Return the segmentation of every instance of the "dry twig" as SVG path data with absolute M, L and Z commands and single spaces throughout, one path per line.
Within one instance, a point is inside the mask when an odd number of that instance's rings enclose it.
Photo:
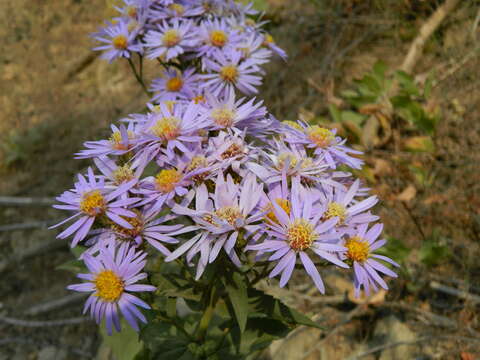
M 2 322 L 11 325 L 25 327 L 48 327 L 55 326 L 74 325 L 82 323 L 91 320 L 87 317 L 80 317 L 65 319 L 56 320 L 34 321 L 5 317 L 0 317 L 0 322 Z
M 480 303 L 480 296 L 472 294 L 468 292 L 444 285 L 436 281 L 431 281 L 430 283 L 430 287 L 435 290 L 460 298 L 473 303 Z
M 47 197 L 40 198 L 22 197 L 18 197 L 0 196 L 0 205 L 11 206 L 30 206 L 34 205 L 47 206 L 54 204 L 54 199 L 52 198 L 45 198 Z
M 438 7 L 434 13 L 430 16 L 420 29 L 419 34 L 413 41 L 405 58 L 401 66 L 402 70 L 408 73 L 412 72 L 413 69 L 422 54 L 424 46 L 427 41 L 430 37 L 437 29 L 445 18 L 452 12 L 455 7 L 459 4 L 460 0 L 446 0 L 442 5 Z
M 24 312 L 25 315 L 34 316 L 47 313 L 56 310 L 66 307 L 70 305 L 75 304 L 83 300 L 88 295 L 84 293 L 74 293 L 76 294 L 71 294 L 61 298 L 50 301 L 40 304 L 35 305 L 31 307 Z

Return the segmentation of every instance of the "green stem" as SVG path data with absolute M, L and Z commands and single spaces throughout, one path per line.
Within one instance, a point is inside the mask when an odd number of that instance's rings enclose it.
M 147 96 L 151 97 L 151 95 L 149 91 L 147 89 L 143 81 L 139 75 L 131 59 L 132 58 L 128 58 L 128 61 L 134 75 L 137 81 L 142 87 Z
M 214 285 L 214 279 L 212 279 L 212 282 L 209 288 L 208 293 L 209 291 L 208 300 L 208 304 L 205 310 L 204 310 L 197 329 L 196 334 L 197 341 L 203 341 L 214 313 L 214 311 L 218 298 L 216 295 L 216 289 Z

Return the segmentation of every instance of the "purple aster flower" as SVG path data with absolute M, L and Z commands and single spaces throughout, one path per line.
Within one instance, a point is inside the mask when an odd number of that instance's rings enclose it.
M 264 40 L 263 36 L 259 36 L 255 31 L 247 36 L 245 36 L 241 43 L 237 46 L 237 50 L 242 52 L 242 60 L 250 59 L 257 64 L 263 64 L 269 62 L 272 55 L 272 52 L 264 47 L 263 46 Z
M 247 131 L 255 127 L 256 123 L 268 113 L 263 105 L 263 101 L 260 101 L 254 104 L 255 98 L 250 99 L 249 101 L 244 103 L 245 99 L 243 98 L 235 102 L 235 93 L 232 87 L 226 95 L 224 100 L 221 100 L 216 97 L 209 94 L 206 95 L 207 103 L 207 110 L 205 114 L 211 123 L 212 129 L 217 130 L 235 128 L 241 130 L 247 129 Z
M 173 215 L 166 215 L 158 218 L 158 212 L 148 209 L 138 210 L 138 208 L 131 209 L 137 216 L 130 218 L 123 218 L 132 225 L 132 229 L 127 229 L 115 223 L 111 222 L 109 227 L 96 230 L 96 236 L 89 238 L 87 245 L 91 245 L 84 253 L 94 254 L 107 243 L 114 241 L 127 242 L 136 247 L 142 245 L 145 241 L 159 251 L 166 257 L 172 252 L 163 244 L 174 244 L 179 243 L 177 239 L 173 237 L 190 231 L 192 230 L 182 224 L 168 225 L 163 224 L 177 218 Z
M 130 198 L 126 197 L 116 200 L 119 197 L 123 195 L 135 185 L 137 181 L 136 179 L 123 184 L 112 190 L 106 188 L 103 177 L 99 177 L 98 182 L 91 168 L 88 168 L 88 179 L 79 173 L 77 182 L 74 189 L 63 193 L 55 199 L 67 205 L 55 205 L 52 207 L 63 210 L 75 211 L 74 215 L 49 228 L 55 228 L 75 218 L 79 217 L 75 222 L 57 236 L 57 238 L 64 239 L 75 233 L 71 246 L 74 247 L 86 237 L 93 224 L 98 217 L 106 215 L 113 222 L 128 229 L 133 227 L 122 217 L 136 217 L 135 213 L 124 208 L 138 201 L 138 198 Z
M 248 172 L 246 168 L 246 164 L 253 161 L 254 163 L 257 159 L 257 153 L 256 148 L 245 141 L 245 131 L 240 134 L 230 132 L 220 131 L 216 137 L 209 137 L 208 151 L 214 159 L 222 163 L 225 169 L 229 167 L 235 172 L 241 176 Z
M 129 182 L 135 179 L 139 181 L 142 174 L 144 170 L 145 164 L 139 163 L 131 163 L 127 162 L 122 165 L 118 165 L 115 161 L 105 156 L 101 156 L 97 158 L 94 158 L 94 162 L 97 167 L 100 171 L 105 177 L 106 183 L 106 188 L 115 188 L 119 186 L 124 183 Z
M 193 22 L 186 20 L 180 21 L 174 18 L 170 24 L 164 21 L 160 24 L 158 24 L 156 29 L 147 32 L 144 39 L 144 47 L 148 49 L 147 56 L 149 59 L 161 58 L 168 62 L 196 45 L 198 41 L 192 27 L 194 26 Z
M 376 224 L 367 231 L 369 224 L 361 224 L 356 231 L 351 231 L 344 241 L 344 245 L 347 250 L 344 252 L 342 257 L 348 262 L 353 263 L 354 278 L 355 296 L 359 297 L 362 285 L 367 296 L 369 296 L 371 287 L 374 291 L 378 290 L 377 284 L 381 286 L 383 289 L 388 290 L 388 286 L 379 274 L 380 273 L 396 278 L 397 274 L 376 260 L 382 260 L 397 267 L 401 266 L 386 256 L 375 254 L 373 252 L 385 244 L 387 240 L 377 240 L 383 229 L 383 224 Z
M 119 156 L 128 153 L 136 144 L 137 140 L 136 135 L 136 131 L 134 123 L 130 123 L 126 126 L 122 124 L 118 127 L 112 124 L 111 126 L 112 134 L 108 140 L 90 141 L 85 142 L 84 145 L 87 149 L 81 151 L 75 154 L 75 158 L 80 159 L 90 158 L 110 155 Z
M 183 71 L 183 72 L 175 68 L 171 68 L 164 70 L 161 77 L 153 80 L 150 90 L 156 92 L 151 101 L 159 102 L 173 100 L 191 100 L 198 96 L 198 76 L 195 72 L 195 68 L 191 67 Z
M 309 126 L 301 122 L 292 124 L 284 127 L 287 131 L 285 141 L 295 144 L 301 144 L 309 148 L 313 149 L 315 154 L 322 155 L 324 156 L 325 160 L 332 169 L 334 169 L 340 164 L 345 164 L 356 169 L 360 169 L 363 163 L 362 160 L 351 156 L 348 154 L 361 154 L 363 153 L 344 146 L 346 140 L 336 136 L 336 129 L 331 130 L 317 125 Z
M 288 57 L 287 53 L 282 49 L 276 45 L 275 41 L 272 35 L 265 33 L 263 39 L 263 46 L 264 46 L 268 48 L 278 55 L 284 60 L 286 61 Z
M 179 18 L 184 18 L 197 16 L 203 14 L 203 8 L 199 6 L 182 3 L 181 2 L 169 1 L 168 0 L 163 4 L 158 4 L 161 6 L 154 5 L 152 9 L 151 14 L 152 18 L 158 20 L 164 19 Z
M 163 149 L 167 155 L 172 158 L 174 157 L 174 149 L 178 149 L 182 152 L 189 152 L 185 144 L 191 143 L 195 143 L 203 139 L 197 133 L 208 125 L 207 119 L 201 119 L 202 110 L 201 106 L 192 101 L 188 103 L 175 103 L 170 106 L 165 103 L 161 103 L 156 112 L 150 114 L 148 122 L 144 126 L 142 139 L 140 142 L 143 147 L 137 154 L 137 156 L 144 157 L 147 162 L 158 154 Z
M 207 265 L 215 260 L 222 248 L 236 266 L 240 268 L 241 264 L 235 249 L 241 230 L 245 239 L 258 230 L 260 226 L 253 224 L 262 215 L 254 210 L 263 192 L 261 184 L 257 184 L 255 175 L 250 174 L 246 177 L 241 185 L 234 183 L 232 177 L 228 175 L 226 181 L 221 173 L 215 183 L 215 193 L 211 197 L 204 183 L 197 188 L 196 194 L 195 209 L 177 205 L 172 210 L 177 214 L 189 216 L 195 223 L 191 230 L 198 232 L 195 236 L 180 246 L 167 257 L 165 261 L 172 261 L 187 252 L 187 261 L 191 262 L 192 258 L 199 253 L 200 257 L 198 261 L 196 278 L 198 279 L 203 273 Z
M 241 61 L 242 53 L 238 51 L 233 50 L 226 53 L 216 53 L 213 55 L 214 61 L 205 58 L 205 64 L 207 69 L 210 73 L 199 75 L 200 79 L 205 80 L 201 85 L 202 88 L 216 96 L 223 96 L 231 91 L 232 88 L 235 88 L 247 95 L 255 94 L 259 91 L 255 88 L 262 84 L 262 78 L 254 73 L 260 73 L 261 71 L 256 62 L 251 59 Z
M 142 50 L 141 46 L 135 41 L 137 34 L 138 33 L 129 31 L 128 25 L 125 21 L 121 21 L 115 24 L 110 24 L 99 32 L 92 35 L 96 40 L 106 44 L 94 48 L 93 50 L 99 51 L 100 50 L 105 50 L 101 57 L 108 60 L 110 63 L 118 57 L 130 58 L 130 52 L 141 52 Z
M 261 152 L 262 157 L 262 161 L 258 163 L 250 163 L 248 168 L 252 171 L 264 181 L 269 184 L 281 181 L 282 177 L 285 176 L 289 179 L 293 177 L 300 177 L 302 184 L 310 186 L 333 186 L 344 187 L 333 179 L 340 175 L 333 172 L 327 172 L 329 169 L 322 156 L 315 155 L 311 158 L 307 153 L 303 147 L 291 145 L 280 140 L 277 140 L 270 144 L 274 145 L 269 149 Z
M 337 227 L 346 227 L 355 226 L 359 224 L 377 221 L 379 217 L 371 214 L 368 210 L 372 208 L 378 201 L 378 199 L 375 195 L 359 201 L 354 198 L 359 194 L 360 181 L 358 178 L 350 187 L 347 191 L 340 187 L 330 187 L 328 192 L 321 191 L 317 193 L 324 214 L 323 219 L 325 220 L 336 217 L 338 218 Z
M 120 312 L 134 330 L 139 331 L 138 321 L 147 322 L 145 316 L 138 310 L 137 306 L 147 309 L 151 309 L 149 305 L 129 292 L 149 292 L 157 290 L 154 286 L 142 284 L 135 284 L 140 280 L 145 279 L 148 275 L 142 271 L 146 263 L 146 252 L 137 251 L 126 243 L 120 245 L 114 244 L 100 248 L 97 256 L 86 254 L 83 259 L 89 271 L 85 274 L 78 274 L 78 277 L 87 282 L 71 285 L 66 288 L 74 291 L 91 293 L 84 306 L 83 313 L 90 311 L 90 316 L 95 319 L 98 325 L 104 317 L 108 334 L 112 335 L 112 325 L 117 331 L 121 331 L 119 314 Z
M 220 19 L 208 20 L 201 22 L 198 28 L 200 41 L 203 44 L 198 47 L 197 51 L 198 57 L 210 57 L 219 52 L 224 52 L 228 49 L 233 49 L 237 45 L 241 38 L 237 32 L 232 29 L 223 19 Z
M 265 226 L 267 235 L 267 239 L 261 243 L 247 246 L 247 250 L 256 250 L 273 253 L 268 260 L 277 262 L 275 266 L 269 275 L 271 278 L 281 274 L 280 287 L 285 286 L 290 278 L 299 257 L 304 269 L 312 279 L 320 292 L 324 293 L 325 289 L 320 275 L 310 256 L 314 254 L 338 266 L 345 268 L 349 267 L 339 259 L 339 254 L 345 251 L 344 247 L 336 244 L 341 236 L 334 228 L 339 218 L 333 218 L 322 222 L 322 211 L 303 190 L 297 178 L 293 181 L 290 198 L 276 198 L 278 191 L 269 194 L 272 212 L 266 216 Z

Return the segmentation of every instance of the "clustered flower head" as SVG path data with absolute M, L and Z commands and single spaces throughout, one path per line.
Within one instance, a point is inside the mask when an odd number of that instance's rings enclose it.
M 269 277 L 279 277 L 281 288 L 287 284 L 295 271 L 307 274 L 321 293 L 326 291 L 320 272 L 323 266 L 330 265 L 351 271 L 356 295 L 388 287 L 382 275 L 397 277 L 384 263 L 399 266 L 387 257 L 374 252 L 386 243 L 380 237 L 382 226 L 371 210 L 378 200 L 348 170 L 361 168 L 360 152 L 346 146 L 345 141 L 330 128 L 301 122 L 279 121 L 268 112 L 262 101 L 249 97 L 257 92 L 263 73 L 260 67 L 274 52 L 286 59 L 285 54 L 261 28 L 263 24 L 252 8 L 233 1 L 209 0 L 160 1 L 124 0 L 124 6 L 117 8 L 121 15 L 94 37 L 106 44 L 101 47 L 107 59 L 130 57 L 135 51 L 141 56 L 159 59 L 161 77 L 153 81 L 151 89 L 155 92 L 144 113 L 130 115 L 111 127 L 112 133 L 108 140 L 88 141 L 76 157 L 93 159 L 95 167 L 89 167 L 86 174 L 79 174 L 75 186 L 58 197 L 56 208 L 73 212 L 71 216 L 55 226 L 74 221 L 57 236 L 62 239 L 71 238 L 72 248 L 80 243 L 88 248 L 81 257 L 89 271 L 78 276 L 84 283 L 69 286 L 70 290 L 90 292 L 85 308 L 99 322 L 105 317 L 107 330 L 120 329 L 119 314 L 136 330 L 145 317 L 137 307 L 149 309 L 149 305 L 132 293 L 156 291 L 152 285 L 136 283 L 148 279 L 144 267 L 149 260 L 161 256 L 166 262 L 179 261 L 194 270 L 196 279 L 201 278 L 207 268 L 221 257 L 238 268 L 259 263 L 270 265 Z

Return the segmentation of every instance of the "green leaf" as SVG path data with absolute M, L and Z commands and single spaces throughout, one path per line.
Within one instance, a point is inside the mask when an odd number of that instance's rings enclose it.
M 109 347 L 117 360 L 130 360 L 134 359 L 137 354 L 142 350 L 142 342 L 138 340 L 138 335 L 126 322 L 122 321 L 122 332 L 115 332 L 110 336 L 106 333 L 106 329 L 104 325 L 100 326 L 100 331 L 102 335 L 103 342 L 105 346 Z
M 441 244 L 433 239 L 431 239 L 424 242 L 421 247 L 419 251 L 419 258 L 421 262 L 428 266 L 433 266 L 442 262 L 450 256 L 450 252 L 449 248 L 445 245 Z
M 72 253 L 75 257 L 77 260 L 83 253 L 83 252 L 87 250 L 87 247 L 79 245 L 76 246 L 70 249 Z
M 412 76 L 403 71 L 395 71 L 395 76 L 401 87 L 408 95 L 415 96 L 420 96 L 420 93 L 418 88 Z
M 237 321 L 239 326 L 240 332 L 244 331 L 246 326 L 249 309 L 248 308 L 248 298 L 247 287 L 244 276 L 237 272 L 233 272 L 222 278 L 226 290 L 234 311 L 235 317 Z
M 373 74 L 380 83 L 382 83 L 383 82 L 385 78 L 385 74 L 387 69 L 387 65 L 382 61 L 380 60 L 375 63 L 372 70 Z
M 416 152 L 426 152 L 433 153 L 435 150 L 435 146 L 431 137 L 429 136 L 414 136 L 416 137 L 411 137 L 404 140 L 404 146 L 407 151 Z
M 266 294 L 262 291 L 250 288 L 248 289 L 248 293 L 250 304 L 250 310 L 253 317 L 254 313 L 263 314 L 267 317 L 287 323 L 289 326 L 294 327 L 298 325 L 304 325 L 321 329 L 324 329 L 319 324 L 313 321 L 307 316 L 284 304 L 279 300 L 270 295 Z
M 397 262 L 401 263 L 405 261 L 411 252 L 411 248 L 405 246 L 404 242 L 396 238 L 388 237 L 387 243 L 376 251 L 379 254 L 389 257 Z
M 430 97 L 433 85 L 434 76 L 430 73 L 427 77 L 424 87 L 423 96 L 426 100 L 427 99 Z
M 364 115 L 357 112 L 347 110 L 341 112 L 341 118 L 342 122 L 349 121 L 357 125 L 357 126 L 361 126 L 364 121 L 364 120 L 368 117 Z
M 328 107 L 329 111 L 334 122 L 341 122 L 342 120 L 341 112 L 336 105 L 332 104 L 329 104 Z

